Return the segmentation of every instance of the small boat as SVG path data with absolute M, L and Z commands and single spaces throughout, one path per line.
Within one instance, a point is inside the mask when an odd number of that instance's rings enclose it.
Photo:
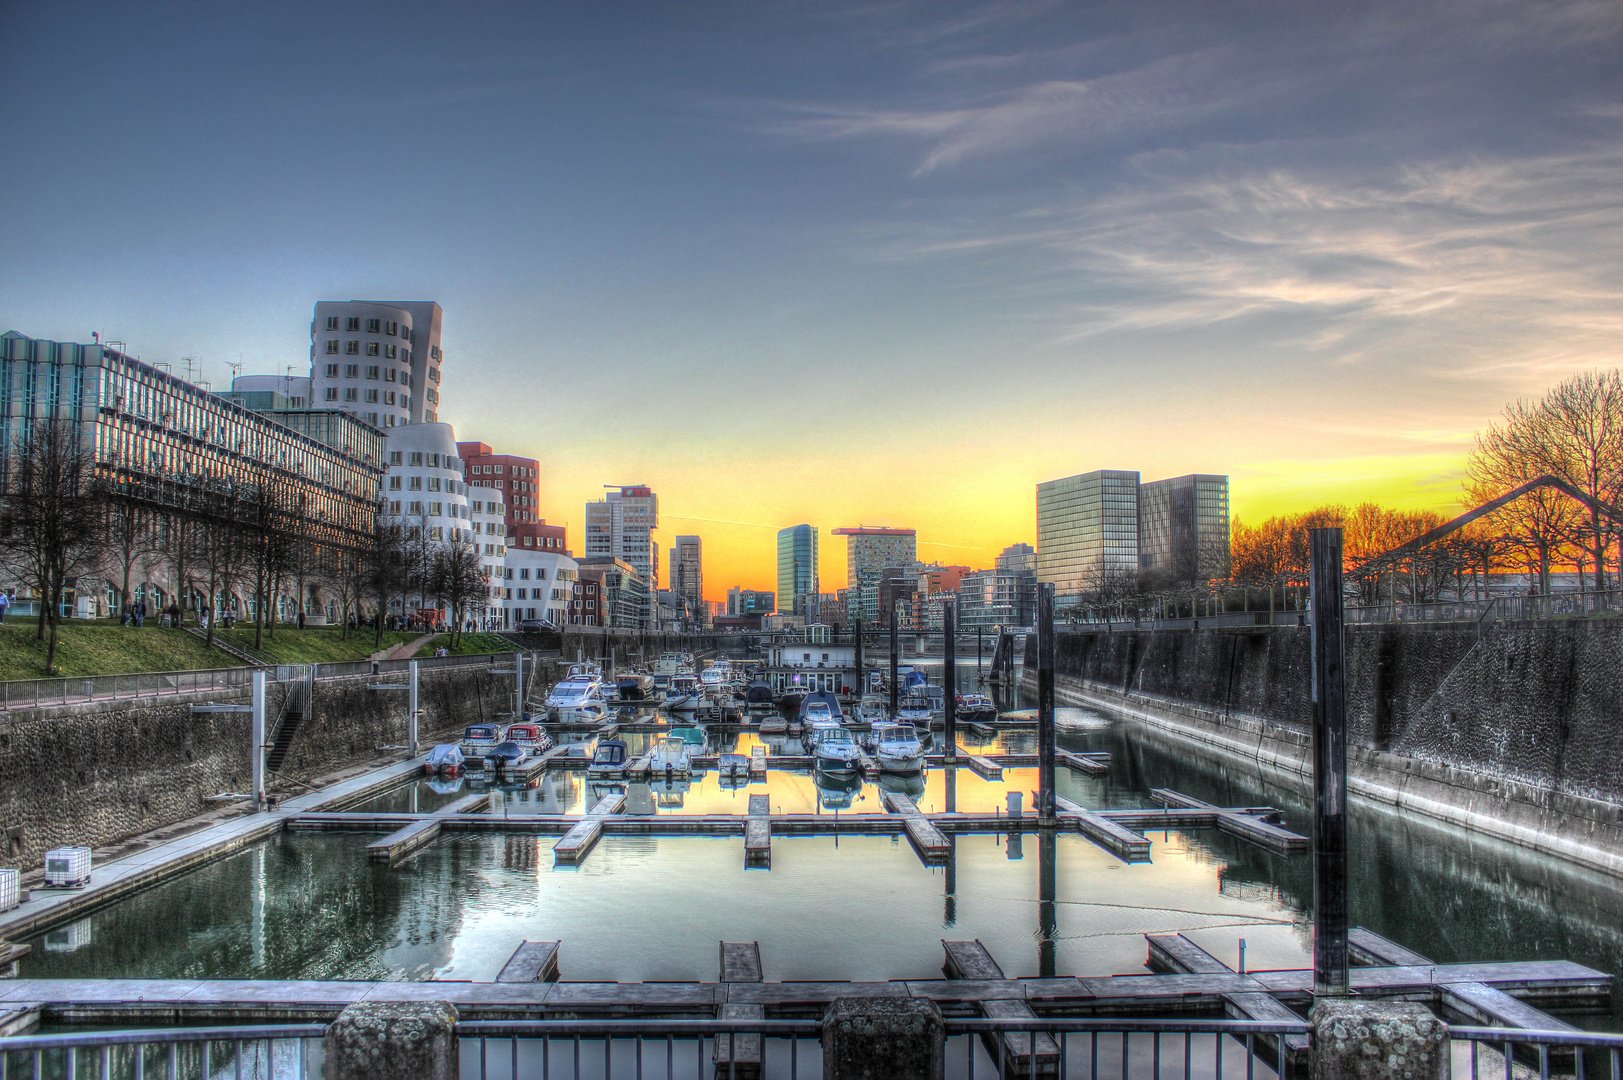
M 889 721 L 888 698 L 875 692 L 862 695 L 855 712 L 857 723 L 871 725 Z
M 550 735 L 542 725 L 530 722 L 523 722 L 509 725 L 504 733 L 504 739 L 517 743 L 524 748 L 532 755 L 537 756 L 553 748 L 555 744 Z
M 746 704 L 751 708 L 768 709 L 774 704 L 774 695 L 770 684 L 763 679 L 757 678 L 748 682 L 745 687 L 744 694 Z
M 896 720 L 911 723 L 929 724 L 933 717 L 930 698 L 922 694 L 910 693 L 899 698 Z
M 628 760 L 628 747 L 625 741 L 614 739 L 599 741 L 588 769 L 588 774 L 617 774 L 624 771 Z
M 701 687 L 708 691 L 720 690 L 726 682 L 727 676 L 726 667 L 713 664 L 699 674 L 698 679 Z
M 820 727 L 816 732 L 813 753 L 816 765 L 820 770 L 839 772 L 855 770 L 858 766 L 861 751 L 848 729 L 839 725 Z
M 670 677 L 665 703 L 667 709 L 685 711 L 695 709 L 699 703 L 701 695 L 698 686 L 698 679 L 690 673 L 679 673 Z
M 917 773 L 924 765 L 923 749 L 911 724 L 899 723 L 876 724 L 870 734 L 869 747 L 882 772 L 897 773 Z
M 765 717 L 761 720 L 758 729 L 763 734 L 783 734 L 787 732 L 788 726 L 788 721 L 780 715 Z
M 804 722 L 811 723 L 826 719 L 838 723 L 844 723 L 846 718 L 836 696 L 832 692 L 818 691 L 809 694 L 801 704 L 800 715 Z
M 500 742 L 497 724 L 482 724 L 467 725 L 459 748 L 464 758 L 464 764 L 471 768 L 475 760 L 482 761 L 486 753 Z
M 576 674 L 576 664 L 570 675 L 556 684 L 546 698 L 544 703 L 546 708 L 557 713 L 560 719 L 568 712 L 596 709 L 600 710 L 599 716 L 606 715 L 603 686 L 601 680 L 588 674 Z
M 619 702 L 640 702 L 648 700 L 653 697 L 654 679 L 652 675 L 637 673 L 620 674 L 616 680 L 617 697 Z
M 677 652 L 663 652 L 656 663 L 654 671 L 656 676 L 663 675 L 667 676 L 674 675 L 690 666 L 692 660 L 685 653 Z
M 686 774 L 691 772 L 691 756 L 688 743 L 681 737 L 673 734 L 662 738 L 654 751 L 650 764 L 651 769 L 656 777 L 662 774 Z
M 430 775 L 454 777 L 462 774 L 465 759 L 461 748 L 456 744 L 441 744 L 434 747 L 430 752 L 425 763 L 425 772 Z
M 724 786 L 735 786 L 738 781 L 748 784 L 750 773 L 750 759 L 746 755 L 734 753 L 721 755 L 718 764 L 718 772 Z M 735 783 L 730 785 L 730 781 Z
M 982 694 L 973 693 L 960 695 L 956 699 L 955 718 L 960 721 L 975 723 L 989 723 L 996 720 L 998 713 L 997 707 L 990 697 Z
M 808 690 L 803 687 L 790 687 L 777 697 L 776 704 L 786 713 L 797 714 L 808 695 Z
M 525 747 L 511 740 L 498 743 L 485 752 L 484 758 L 487 768 L 494 768 L 498 770 L 507 770 L 519 767 L 532 757 Z

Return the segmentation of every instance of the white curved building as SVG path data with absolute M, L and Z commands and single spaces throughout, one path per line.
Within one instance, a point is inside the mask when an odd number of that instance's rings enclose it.
M 391 522 L 411 527 L 426 527 L 430 540 L 443 541 L 459 538 L 474 542 L 462 461 L 457 457 L 455 435 L 451 424 L 426 423 L 394 428 L 387 438 L 383 517 Z
M 518 622 L 530 619 L 546 619 L 561 628 L 568 625 L 574 585 L 578 578 L 578 566 L 574 559 L 561 553 L 519 548 L 508 548 L 505 563 L 504 598 L 499 601 L 504 628 L 512 629 Z
M 384 430 L 403 425 L 437 422 L 439 410 L 442 354 L 439 346 L 443 311 L 436 302 L 353 301 L 343 302 L 317 302 L 311 327 L 311 408 L 341 408 Z

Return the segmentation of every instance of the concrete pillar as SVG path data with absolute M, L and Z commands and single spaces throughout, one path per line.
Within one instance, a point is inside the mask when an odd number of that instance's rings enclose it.
M 1314 1026 L 1310 1071 L 1311 1080 L 1446 1080 L 1449 1074 L 1449 1041 L 1446 1025 L 1427 1008 L 1415 1003 L 1335 997 L 1318 999 L 1308 1018 Z
M 456 1031 L 457 1011 L 449 1002 L 378 1002 L 355 1003 L 345 1008 L 328 1030 L 324 1040 L 326 1080 L 399 1080 L 408 1076 L 420 1080 L 459 1080 L 459 1058 Z
M 824 1080 L 871 1080 L 882 1077 L 892 1080 L 942 1080 L 945 1072 L 945 1035 L 942 1017 L 933 1001 L 904 997 L 842 998 L 831 1001 L 823 1016 L 821 1034 Z

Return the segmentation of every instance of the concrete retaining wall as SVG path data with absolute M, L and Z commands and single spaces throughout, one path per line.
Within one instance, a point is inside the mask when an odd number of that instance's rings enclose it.
M 1605 620 L 1501 625 L 1479 639 L 1473 627 L 1354 627 L 1348 637 L 1350 780 L 1354 795 L 1446 820 L 1623 876 L 1623 626 Z M 1061 634 L 1058 644 L 1058 695 L 1062 702 L 1106 706 L 1223 754 L 1276 768 L 1306 788 L 1311 785 L 1309 640 L 1303 628 Z M 1027 678 L 1032 678 L 1034 638 L 1028 638 Z
M 191 818 L 207 808 L 206 796 L 249 789 L 250 718 L 245 714 L 190 712 L 190 705 L 201 702 L 248 704 L 249 695 L 212 694 L 69 705 L 0 714 L 0 865 L 32 869 L 42 864 L 44 852 L 59 845 L 107 846 L 128 837 Z M 406 694 L 368 692 L 369 676 L 317 682 L 312 713 L 301 722 L 281 776 L 303 781 L 380 756 L 378 746 L 403 744 L 407 737 Z M 446 669 L 421 673 L 421 705 L 426 711 L 419 736 L 425 745 L 459 735 L 462 727 L 507 708 L 513 677 L 492 675 L 487 669 Z M 272 684 L 267 695 L 267 714 L 273 722 L 281 706 L 282 687 Z

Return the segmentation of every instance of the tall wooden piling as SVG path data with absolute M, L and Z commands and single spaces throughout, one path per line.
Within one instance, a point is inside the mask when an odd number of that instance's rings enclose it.
M 1056 957 L 1057 921 L 1056 858 L 1057 854 L 1056 829 L 1040 827 L 1038 840 L 1039 858 L 1039 924 L 1038 928 L 1039 974 L 1040 978 L 1054 978 L 1056 973 Z
M 956 758 L 956 714 L 955 605 L 950 599 L 942 603 L 943 633 L 943 651 L 944 753 L 949 768 Z
M 898 613 L 893 603 L 890 614 L 889 633 L 889 717 L 894 720 L 898 713 L 898 664 L 899 642 Z
M 1055 665 L 1056 649 L 1053 616 L 1055 590 L 1053 583 L 1040 583 L 1037 587 L 1037 661 L 1038 778 L 1039 784 L 1037 814 L 1040 824 L 1051 825 L 1056 821 L 1055 786 Z
M 1346 996 L 1349 988 L 1348 957 L 1348 849 L 1343 566 L 1343 531 L 1338 528 L 1310 529 L 1310 579 L 1314 787 L 1314 814 L 1313 831 L 1315 866 L 1314 912 L 1315 924 L 1314 963 L 1316 996 Z

